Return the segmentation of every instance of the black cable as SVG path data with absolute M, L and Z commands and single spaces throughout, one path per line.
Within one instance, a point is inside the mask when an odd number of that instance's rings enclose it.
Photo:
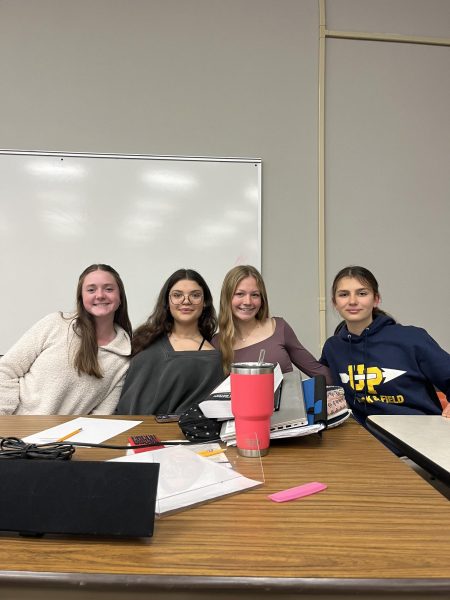
M 76 449 L 70 444 L 57 443 L 39 444 L 27 443 L 20 439 L 15 437 L 10 437 L 6 438 L 0 438 L 0 459 L 24 459 L 65 460 L 70 460 Z
M 21 458 L 32 459 L 55 460 L 70 460 L 75 451 L 75 447 L 87 447 L 111 449 L 126 450 L 144 448 L 148 448 L 153 446 L 170 445 L 189 445 L 195 443 L 187 441 L 172 442 L 157 441 L 145 444 L 130 446 L 100 444 L 76 442 L 69 443 L 59 442 L 52 442 L 40 444 L 28 443 L 16 437 L 9 437 L 5 438 L 0 438 L 0 459 L 16 459 Z
M 135 445 L 131 446 L 129 445 L 123 446 L 115 445 L 101 444 L 78 442 L 74 442 L 70 443 L 74 446 L 87 447 L 103 448 L 110 449 L 123 449 L 128 450 L 132 449 L 147 448 L 155 446 L 182 445 L 189 445 L 197 442 L 183 441 L 161 441 L 159 440 L 152 443 L 147 443 L 139 445 Z

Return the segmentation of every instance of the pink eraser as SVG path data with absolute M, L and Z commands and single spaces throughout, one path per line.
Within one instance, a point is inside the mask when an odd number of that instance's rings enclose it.
M 319 492 L 327 488 L 327 485 L 319 482 L 311 482 L 306 484 L 305 484 L 291 488 L 269 495 L 268 498 L 276 502 L 283 502 L 292 500 L 309 495 Z

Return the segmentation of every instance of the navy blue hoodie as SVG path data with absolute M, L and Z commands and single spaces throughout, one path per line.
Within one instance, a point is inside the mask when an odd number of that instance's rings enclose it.
M 442 413 L 442 408 L 435 391 L 435 386 L 450 398 L 450 355 L 441 348 L 425 330 L 417 327 L 398 325 L 390 316 L 378 315 L 360 336 L 351 334 L 345 326 L 325 343 L 320 361 L 330 368 L 336 384 L 341 382 L 344 388 L 347 401 L 356 419 L 363 424 L 368 415 L 379 414 L 420 414 L 437 415 Z

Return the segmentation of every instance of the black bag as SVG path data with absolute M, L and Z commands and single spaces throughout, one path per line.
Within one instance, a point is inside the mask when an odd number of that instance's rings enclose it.
M 221 422 L 214 419 L 207 418 L 203 413 L 197 404 L 189 408 L 185 413 L 181 414 L 178 423 L 181 430 L 187 439 L 192 442 L 199 442 L 220 441 Z

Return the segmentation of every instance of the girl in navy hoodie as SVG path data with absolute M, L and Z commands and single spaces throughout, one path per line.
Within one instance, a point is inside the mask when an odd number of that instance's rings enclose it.
M 442 415 L 450 418 L 450 403 L 443 410 L 435 388 L 444 392 L 450 401 L 450 357 L 423 328 L 398 325 L 394 319 L 378 308 L 380 300 L 377 280 L 369 270 L 359 266 L 351 266 L 343 269 L 336 275 L 332 288 L 332 302 L 344 321 L 337 328 L 334 335 L 324 345 L 321 362 L 330 368 L 336 383 L 341 382 L 344 388 L 347 401 L 356 419 L 363 425 L 368 415 L 383 414 L 415 414 Z

